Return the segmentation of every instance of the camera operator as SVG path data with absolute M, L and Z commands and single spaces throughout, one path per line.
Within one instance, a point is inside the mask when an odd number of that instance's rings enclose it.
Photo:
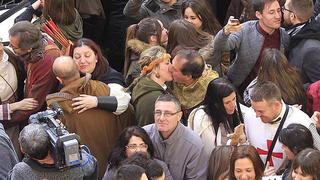
M 96 162 L 95 158 L 91 155 L 82 150 L 82 161 L 80 165 L 72 167 L 65 168 L 61 170 L 57 169 L 55 165 L 54 159 L 50 151 L 50 146 L 49 136 L 44 128 L 41 124 L 29 124 L 28 126 L 24 127 L 22 131 L 20 132 L 19 141 L 21 147 L 21 151 L 25 154 L 25 158 L 19 163 L 15 165 L 13 169 L 9 173 L 9 179 L 17 179 L 21 180 L 26 179 L 46 179 L 50 180 L 57 179 L 95 179 L 92 177 L 96 175 Z

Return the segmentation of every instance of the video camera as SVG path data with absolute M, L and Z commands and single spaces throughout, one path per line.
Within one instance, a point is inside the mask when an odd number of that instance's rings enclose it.
M 37 123 L 42 124 L 46 131 L 49 136 L 51 145 L 51 151 L 53 154 L 55 165 L 56 168 L 61 169 L 68 167 L 74 166 L 80 164 L 82 159 L 80 145 L 79 147 L 80 137 L 74 133 L 70 133 L 56 122 L 59 118 L 63 117 L 63 111 L 57 102 L 53 104 L 51 109 L 34 114 L 29 117 L 29 123 Z

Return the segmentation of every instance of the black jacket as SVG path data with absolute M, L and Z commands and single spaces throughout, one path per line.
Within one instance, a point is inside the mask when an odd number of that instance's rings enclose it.
M 290 65 L 300 70 L 306 89 L 310 83 L 312 83 L 320 79 L 320 58 L 319 54 L 320 50 L 320 24 L 318 23 L 312 18 L 301 28 L 299 32 L 291 36 L 290 40 L 289 49 L 289 54 L 288 58 Z M 296 28 L 297 26 L 290 28 Z

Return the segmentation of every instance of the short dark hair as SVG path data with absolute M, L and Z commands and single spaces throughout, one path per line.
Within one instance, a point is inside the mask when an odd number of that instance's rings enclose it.
M 47 155 L 48 155 L 50 142 L 49 141 L 49 137 L 43 126 L 39 124 L 30 124 L 26 126 L 25 126 L 20 133 L 19 138 L 19 143 L 24 153 L 28 154 L 31 158 L 34 158 L 40 160 L 44 159 Z
M 257 83 L 250 92 L 250 98 L 252 101 L 259 102 L 264 100 L 268 102 L 275 100 L 281 101 L 281 94 L 280 90 L 273 82 L 269 81 L 265 81 L 263 82 Z
M 301 170 L 303 174 L 312 176 L 313 180 L 319 180 L 320 174 L 320 165 L 319 167 L 320 161 L 320 151 L 314 149 L 308 148 L 299 153 L 295 158 L 293 161 L 290 175 L 292 174 L 292 170 L 293 171 L 300 167 Z
M 168 93 L 167 94 L 163 94 L 159 96 L 156 100 L 155 104 L 160 101 L 167 102 L 171 102 L 175 103 L 176 107 L 177 112 L 178 111 L 181 111 L 181 105 L 180 101 L 173 95 Z
M 138 165 L 139 166 L 145 169 L 146 169 L 147 165 L 148 164 L 150 160 L 150 155 L 149 157 L 148 153 L 142 152 L 138 152 L 134 154 L 126 159 L 122 162 L 121 161 L 121 165 L 130 164 Z
M 148 178 L 148 179 L 152 180 L 153 178 L 157 178 L 162 176 L 163 172 L 164 172 L 162 166 L 155 160 L 151 158 L 150 158 L 148 154 L 143 152 L 138 152 L 133 155 L 125 160 L 121 163 L 122 165 L 129 164 L 133 164 L 141 167 L 145 169 L 146 170 L 146 174 Z
M 313 16 L 314 7 L 313 0 L 291 0 L 289 4 L 288 5 L 295 14 L 299 20 L 304 21 L 302 22 L 306 21 Z
M 142 167 L 132 164 L 128 164 L 130 165 L 124 165 L 119 167 L 116 173 L 116 179 L 119 180 L 140 180 L 143 173 L 145 173 L 145 171 Z
M 201 55 L 200 55 L 198 51 L 194 50 L 187 49 L 183 49 L 178 51 L 176 56 L 180 57 L 181 58 L 186 59 L 185 63 L 182 66 L 180 70 L 183 75 L 191 75 L 192 77 L 192 79 L 196 79 L 202 76 L 202 74 L 205 68 L 205 63 Z
M 153 159 L 154 160 L 150 160 L 146 168 L 144 169 L 146 169 L 146 173 L 149 180 L 154 180 L 152 179 L 160 178 L 162 176 L 164 172 L 163 168 L 157 161 Z
M 264 9 L 266 4 L 272 2 L 277 1 L 279 0 L 252 0 L 253 9 L 254 11 L 258 11 L 258 12 L 262 13 Z
M 24 49 L 36 48 L 40 47 L 40 40 L 42 36 L 40 30 L 33 24 L 28 21 L 20 21 L 13 25 L 9 30 L 9 35 L 18 38 L 19 44 L 18 43 L 19 48 Z
M 307 148 L 313 148 L 313 138 L 311 133 L 309 129 L 304 126 L 300 124 L 290 124 L 290 125 L 280 131 L 279 137 L 279 141 L 290 149 L 295 155 L 299 153 L 301 151 Z

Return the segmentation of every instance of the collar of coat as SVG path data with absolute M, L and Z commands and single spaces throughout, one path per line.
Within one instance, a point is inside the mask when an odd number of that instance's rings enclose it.
M 59 92 L 47 95 L 46 98 L 47 104 L 50 108 L 54 102 L 58 102 L 67 100 L 71 100 L 77 96 L 71 93 L 73 91 L 78 91 L 73 89 L 83 89 L 88 83 L 91 78 L 91 74 L 87 73 L 86 73 L 84 77 L 80 78 L 79 79 L 64 87 Z M 68 92 L 65 91 L 68 90 L 70 92 Z
M 135 38 L 133 39 L 128 40 L 127 45 L 132 51 L 139 54 L 145 50 L 153 46 L 149 44 Z

